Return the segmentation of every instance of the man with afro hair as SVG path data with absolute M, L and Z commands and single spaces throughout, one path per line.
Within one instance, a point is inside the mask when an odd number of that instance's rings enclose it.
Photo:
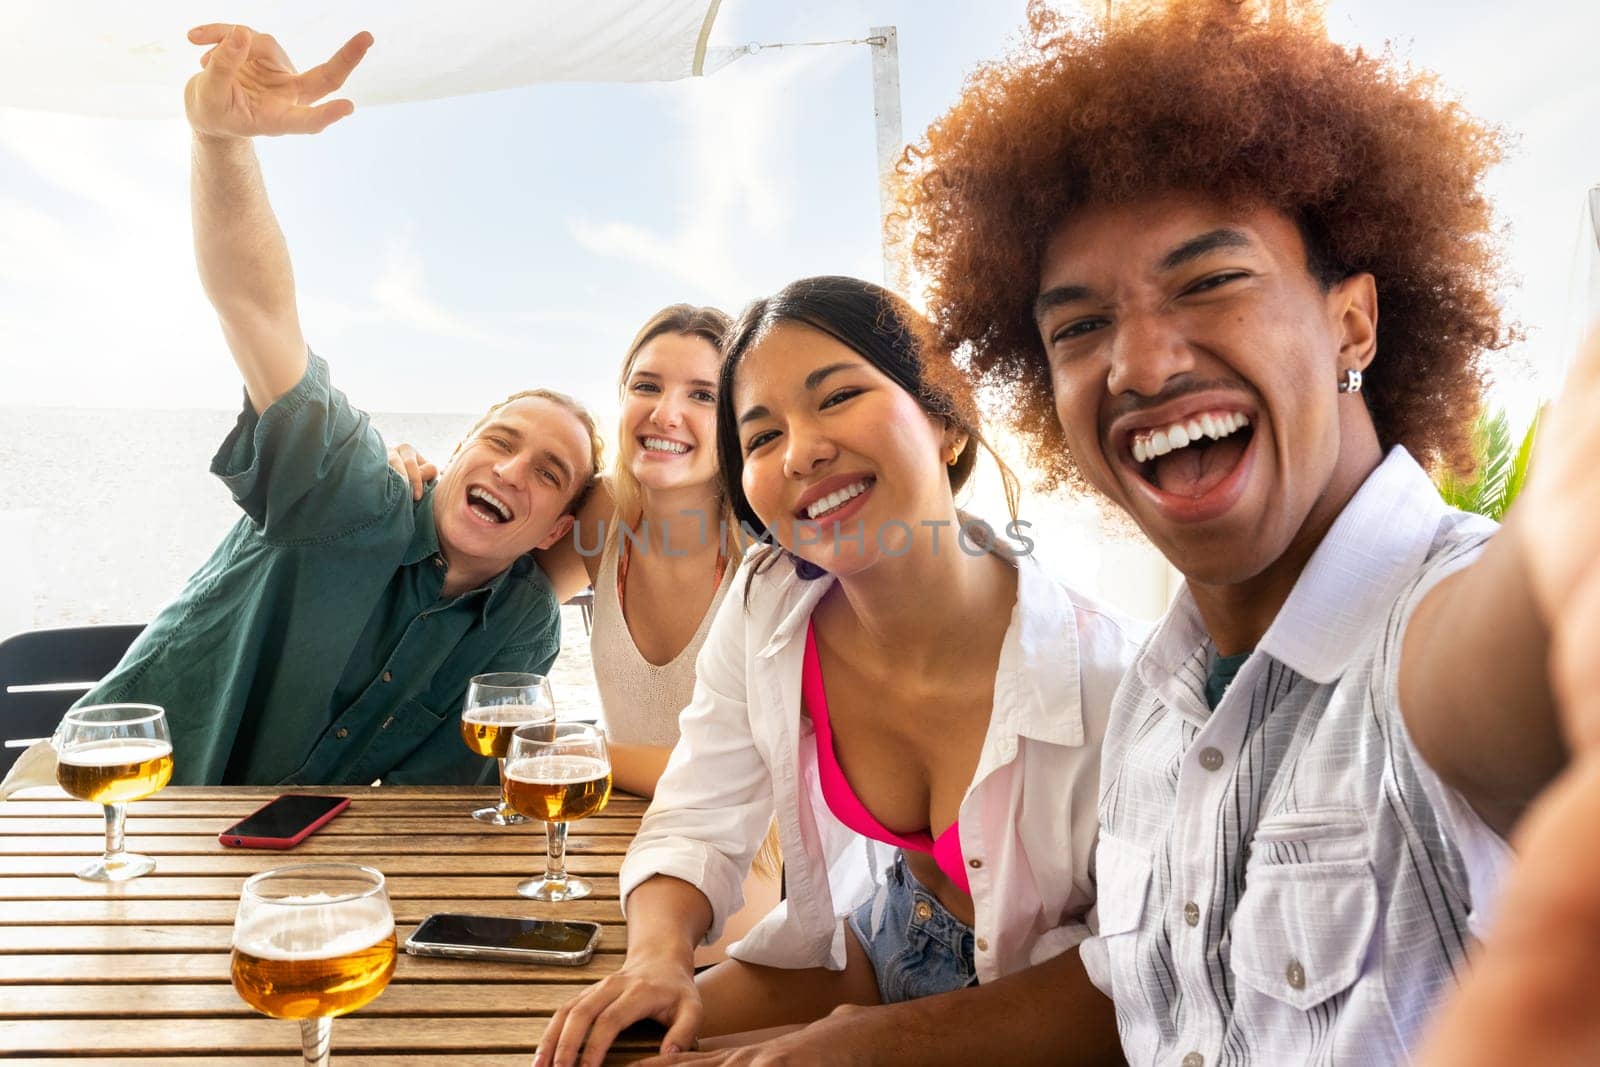
M 1548 632 L 1580 570 L 1600 547 L 1600 480 L 1584 469 L 1598 442 L 1580 414 L 1594 399 L 1600 346 L 1591 346 L 1549 425 L 1534 480 L 1503 528 L 1444 506 L 1425 471 L 1470 468 L 1469 436 L 1483 385 L 1479 358 L 1512 338 L 1495 298 L 1499 263 L 1482 178 L 1503 153 L 1503 135 L 1468 116 L 1429 76 L 1329 40 L 1316 11 L 1221 0 L 1178 0 L 1161 6 L 1117 5 L 1094 26 L 1033 8 L 1027 45 L 971 77 L 961 100 L 912 151 L 901 213 L 944 340 L 964 349 L 1050 484 L 1093 488 L 1123 509 L 1187 580 L 1116 695 L 1102 761 L 1097 933 L 1080 947 L 1081 966 L 1115 1005 L 1124 1054 L 1133 1064 L 1403 1063 L 1486 918 L 1509 854 L 1504 836 L 1567 758 L 1546 673 Z

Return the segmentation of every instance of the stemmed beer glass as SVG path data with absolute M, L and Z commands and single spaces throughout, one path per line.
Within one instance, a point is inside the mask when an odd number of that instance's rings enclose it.
M 568 876 L 564 862 L 568 822 L 593 816 L 606 806 L 612 787 L 612 775 L 605 735 L 596 727 L 582 722 L 518 728 L 513 734 L 505 772 L 507 797 L 515 810 L 546 822 L 548 859 L 545 876 L 521 882 L 516 888 L 520 895 L 543 902 L 584 898 L 593 892 L 590 882 Z
M 127 802 L 150 796 L 167 785 L 173 773 L 172 748 L 163 708 L 146 704 L 108 704 L 75 708 L 66 713 L 51 739 L 57 755 L 56 780 L 63 790 L 75 797 L 105 806 L 106 842 L 104 855 L 75 872 L 83 880 L 116 882 L 138 877 L 156 868 L 153 858 L 124 851 L 124 822 Z
M 382 873 L 372 868 L 351 864 L 308 864 L 261 872 L 244 882 L 233 932 L 231 974 L 234 987 L 247 1005 L 271 1017 L 300 1020 L 304 1062 L 309 1067 L 326 1067 L 329 1061 L 332 1019 L 365 1006 L 384 991 L 396 967 L 396 933 Z
M 503 672 L 475 676 L 471 679 L 464 703 L 461 724 L 461 736 L 468 747 L 477 754 L 498 759 L 501 795 L 497 805 L 476 810 L 472 814 L 477 820 L 495 825 L 514 825 L 528 821 L 511 807 L 506 792 L 506 758 L 513 731 L 519 727 L 541 725 L 552 729 L 555 721 L 554 699 L 548 679 L 536 674 Z

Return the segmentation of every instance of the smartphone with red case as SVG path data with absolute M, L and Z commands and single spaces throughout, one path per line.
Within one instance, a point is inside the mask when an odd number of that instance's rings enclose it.
M 351 802 L 349 797 L 295 794 L 286 794 L 276 798 L 219 834 L 219 840 L 224 846 L 266 849 L 292 849 L 344 810 Z

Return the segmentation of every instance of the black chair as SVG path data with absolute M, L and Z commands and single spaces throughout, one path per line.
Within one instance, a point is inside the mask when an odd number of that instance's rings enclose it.
M 583 622 L 585 627 L 586 635 L 592 633 L 592 617 L 594 598 L 593 588 L 589 587 L 565 601 L 563 606 L 576 606 L 580 608 Z
M 51 736 L 65 711 L 118 663 L 135 638 L 143 631 L 143 625 L 107 625 L 27 631 L 0 641 L 0 742 L 0 777 L 9 770 L 29 742 Z

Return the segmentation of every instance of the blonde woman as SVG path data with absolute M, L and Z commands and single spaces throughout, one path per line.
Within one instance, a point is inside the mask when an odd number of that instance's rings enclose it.
M 676 304 L 660 310 L 644 324 L 630 344 L 619 375 L 620 413 L 615 461 L 584 502 L 571 535 L 537 555 L 541 566 L 563 602 L 589 585 L 595 588 L 590 650 L 618 788 L 651 797 L 678 736 L 678 714 L 693 698 L 696 659 L 713 617 L 737 570 L 743 541 L 718 481 L 716 434 L 717 382 L 729 317 L 719 309 Z M 768 847 L 745 889 L 746 904 L 721 943 L 731 943 L 778 901 L 776 850 Z M 406 444 L 390 457 L 418 491 L 433 469 Z M 720 944 L 701 953 L 701 963 L 722 959 Z

